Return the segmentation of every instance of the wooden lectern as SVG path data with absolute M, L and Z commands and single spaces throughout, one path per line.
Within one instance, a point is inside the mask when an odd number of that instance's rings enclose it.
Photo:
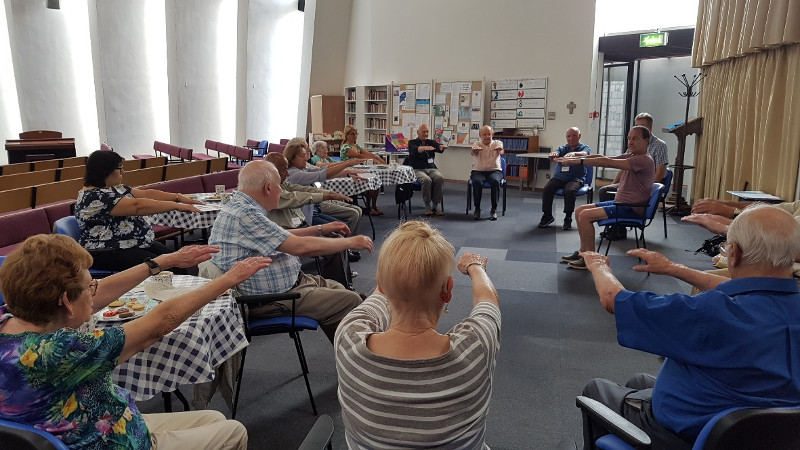
M 686 215 L 690 213 L 690 207 L 681 194 L 684 177 L 684 171 L 695 167 L 693 165 L 684 165 L 684 159 L 686 143 L 686 137 L 692 134 L 702 135 L 703 117 L 697 117 L 669 130 L 670 133 L 675 134 L 678 140 L 678 150 L 675 163 L 669 167 L 674 168 L 673 191 L 667 202 L 675 204 L 668 212 L 675 215 Z
M 8 159 L 9 163 L 16 163 L 52 159 L 75 157 L 76 153 L 74 138 L 62 138 L 62 133 L 57 131 L 43 130 L 36 130 L 24 132 L 19 134 L 20 140 L 6 140 L 5 147 L 8 153 Z

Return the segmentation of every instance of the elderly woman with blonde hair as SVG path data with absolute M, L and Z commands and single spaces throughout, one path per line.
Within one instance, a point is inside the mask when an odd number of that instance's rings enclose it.
M 436 328 L 442 313 L 452 299 L 454 280 L 451 274 L 456 265 L 453 246 L 437 231 L 424 222 L 410 221 L 399 226 L 383 244 L 378 261 L 376 291 L 344 318 L 337 330 L 334 342 L 339 383 L 338 397 L 341 404 L 347 442 L 350 448 L 417 448 L 422 447 L 485 448 L 485 423 L 492 390 L 492 378 L 500 345 L 500 313 L 497 293 L 485 270 L 487 260 L 476 254 L 465 253 L 458 262 L 457 269 L 472 279 L 473 306 L 470 315 L 443 335 Z
M 88 270 L 92 263 L 92 256 L 70 237 L 63 235 L 37 235 L 29 238 L 10 254 L 0 268 L 0 288 L 7 304 L 0 306 L 0 404 L 0 418 L 25 424 L 50 432 L 71 448 L 90 448 L 95 449 L 206 448 L 247 449 L 247 432 L 241 423 L 229 420 L 216 410 L 142 415 L 128 392 L 112 383 L 111 371 L 174 329 L 199 309 L 229 289 L 249 278 L 257 271 L 269 267 L 270 258 L 252 258 L 238 263 L 230 271 L 200 288 L 160 304 L 144 316 L 114 327 L 88 332 L 78 330 L 92 315 L 147 278 L 153 269 L 145 262 L 101 280 L 93 280 Z M 157 256 L 151 262 L 155 268 L 190 267 L 208 259 L 220 249 L 214 246 L 187 246 L 176 252 Z

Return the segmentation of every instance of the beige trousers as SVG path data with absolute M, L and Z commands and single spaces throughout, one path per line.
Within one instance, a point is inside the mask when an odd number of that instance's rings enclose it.
M 214 410 L 200 410 L 171 413 L 149 414 L 142 415 L 151 435 L 153 449 L 164 450 L 234 449 L 247 450 L 247 430 L 240 422 L 233 420 L 227 420 L 223 414 Z

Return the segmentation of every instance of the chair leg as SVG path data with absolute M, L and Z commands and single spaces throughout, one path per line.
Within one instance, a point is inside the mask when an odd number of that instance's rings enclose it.
M 240 392 L 243 376 L 243 370 L 245 365 L 246 351 L 246 347 L 242 351 L 241 361 L 239 371 L 235 378 L 236 382 L 236 389 L 234 397 L 232 415 L 231 419 L 235 419 L 237 411 Z
M 291 333 L 293 339 L 295 343 L 296 349 L 303 373 L 303 375 L 312 407 L 313 413 L 315 416 L 318 415 L 317 410 L 308 378 L 308 367 L 306 362 L 302 345 L 299 334 L 296 330 L 295 332 Z
M 662 212 L 663 218 L 664 234 L 665 240 L 667 237 L 667 233 L 666 210 L 666 206 L 665 201 L 662 201 Z
M 502 215 L 505 216 L 506 210 L 506 202 L 507 184 L 504 184 L 503 187 L 503 204 Z
M 471 207 L 471 198 L 472 196 L 471 187 L 468 182 L 467 185 L 467 200 L 465 214 L 469 214 Z

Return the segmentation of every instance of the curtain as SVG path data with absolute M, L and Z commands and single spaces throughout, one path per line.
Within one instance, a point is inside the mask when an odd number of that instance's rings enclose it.
M 704 134 L 698 140 L 695 162 L 692 198 L 724 198 L 726 190 L 741 189 L 747 181 L 750 189 L 761 190 L 789 200 L 794 199 L 800 162 L 800 43 L 761 51 L 744 57 L 725 60 L 704 68 L 705 78 L 702 83 L 698 113 L 703 119 Z
M 800 42 L 800 0 L 700 0 L 693 49 L 693 66 L 698 67 L 708 66 L 716 62 L 757 52 L 764 49 Z

